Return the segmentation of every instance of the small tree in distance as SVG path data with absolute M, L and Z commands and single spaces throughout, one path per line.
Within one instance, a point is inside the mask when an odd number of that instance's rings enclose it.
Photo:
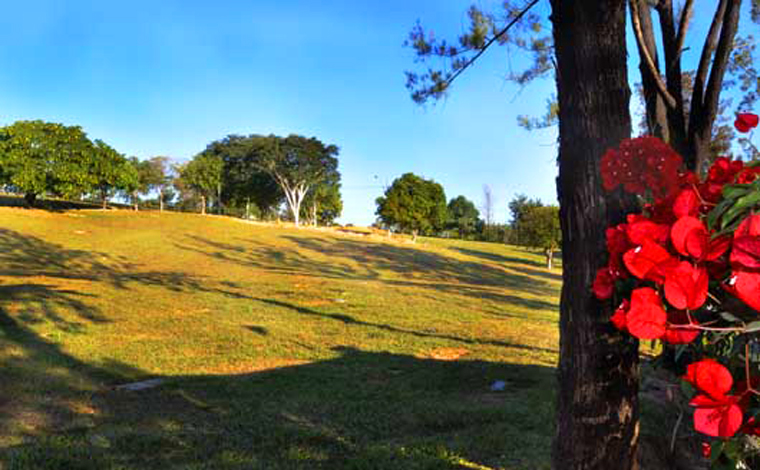
M 406 173 L 392 183 L 383 196 L 376 199 L 378 217 L 382 223 L 389 227 L 397 226 L 400 230 L 410 232 L 415 242 L 419 233 L 427 234 L 434 230 L 439 230 L 444 227 L 447 217 L 447 210 L 445 194 L 441 185 L 431 180 L 424 179 L 411 173 Z
M 534 206 L 528 208 L 523 216 L 521 225 L 522 235 L 527 246 L 538 248 L 543 250 L 546 257 L 546 264 L 548 269 L 552 269 L 553 265 L 553 254 L 560 247 L 561 239 L 561 232 L 559 214 L 559 207 L 555 206 Z
M 205 215 L 209 198 L 215 193 L 219 194 L 220 190 L 223 161 L 218 157 L 201 153 L 196 156 L 192 161 L 181 167 L 181 172 L 180 176 L 182 185 L 186 186 L 197 192 L 201 200 L 201 214 Z
M 448 207 L 448 217 L 447 227 L 450 229 L 457 229 L 460 240 L 474 232 L 477 228 L 480 214 L 474 203 L 465 197 L 460 195 L 449 202 Z

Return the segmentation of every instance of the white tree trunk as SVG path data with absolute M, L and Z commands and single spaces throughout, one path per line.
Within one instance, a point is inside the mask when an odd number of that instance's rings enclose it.
M 206 199 L 205 195 L 201 195 L 201 214 L 204 215 L 206 214 Z
M 163 193 L 161 189 L 159 189 L 159 204 L 160 212 L 163 212 L 164 208 Z

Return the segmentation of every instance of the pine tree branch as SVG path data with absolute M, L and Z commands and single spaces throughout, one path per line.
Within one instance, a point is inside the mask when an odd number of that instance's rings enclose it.
M 465 62 L 458 70 L 445 80 L 443 82 L 443 90 L 447 89 L 455 79 L 474 63 L 487 49 L 501 38 L 533 7 L 540 1 L 538 0 L 533 0 L 523 8 L 507 25 L 480 48 L 476 54 Z

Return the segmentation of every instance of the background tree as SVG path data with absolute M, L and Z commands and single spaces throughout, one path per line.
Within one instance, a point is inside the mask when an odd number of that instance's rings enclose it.
M 0 129 L 0 176 L 5 184 L 17 191 L 24 194 L 27 204 L 33 205 L 38 195 L 49 192 L 59 196 L 78 197 L 92 189 L 94 182 L 89 166 L 92 155 L 92 144 L 80 127 L 47 122 L 39 121 L 18 121 L 13 124 Z
M 477 228 L 480 214 L 473 202 L 469 200 L 464 196 L 461 195 L 450 200 L 447 207 L 448 219 L 447 224 L 447 228 L 457 230 L 459 238 L 463 239 L 475 232 Z
M 482 230 L 483 238 L 489 241 L 493 241 L 492 228 L 494 224 L 494 200 L 492 191 L 489 185 L 485 184 L 482 186 L 483 192 L 483 198 L 481 207 L 483 216 L 483 223 Z
M 340 181 L 325 181 L 312 187 L 305 197 L 301 208 L 302 216 L 309 218 L 311 222 L 314 226 L 320 225 L 331 225 L 336 218 L 340 217 L 343 207 L 343 203 L 340 191 Z
M 250 204 L 254 205 L 253 211 L 260 215 L 273 212 L 284 200 L 284 193 L 275 179 L 268 173 L 261 168 L 262 164 L 261 160 L 270 143 L 268 137 L 256 135 L 246 136 L 230 135 L 223 139 L 211 142 L 203 152 L 219 157 L 223 161 L 222 184 L 222 198 L 227 209 L 231 209 L 241 213 L 246 209 L 250 215 Z
M 307 138 L 296 135 L 291 135 L 285 138 L 270 136 L 261 143 L 260 158 L 255 164 L 274 178 L 284 193 L 295 225 L 299 227 L 301 206 L 309 190 L 314 186 L 322 182 L 333 178 L 337 171 L 338 162 L 336 157 L 340 151 L 336 145 L 327 145 L 315 138 Z
M 211 197 L 220 193 L 222 178 L 223 163 L 221 159 L 213 155 L 202 153 L 197 155 L 189 162 L 185 165 L 179 167 L 180 175 L 180 186 L 186 190 L 190 188 L 197 193 L 200 198 L 201 213 L 205 215 L 208 203 Z
M 387 226 L 397 226 L 401 231 L 411 232 L 415 242 L 419 233 L 428 234 L 432 231 L 443 229 L 447 218 L 447 210 L 445 194 L 441 185 L 431 180 L 424 179 L 411 173 L 407 173 L 395 180 L 382 197 L 377 198 L 377 214 L 381 222 Z
M 553 264 L 553 254 L 559 248 L 561 241 L 561 232 L 559 216 L 559 207 L 555 206 L 544 206 L 540 205 L 530 207 L 523 213 L 520 220 L 521 234 L 526 246 L 542 249 L 546 257 L 547 268 L 552 270 Z
M 96 140 L 92 146 L 89 172 L 94 180 L 93 189 L 98 191 L 103 209 L 107 209 L 108 197 L 118 190 L 130 194 L 139 186 L 139 176 L 136 168 L 121 154 L 101 140 Z
M 172 178 L 170 173 L 171 169 L 169 157 L 163 156 L 156 156 L 146 162 L 146 173 L 143 175 L 145 179 L 144 182 L 146 184 L 148 191 L 152 190 L 157 192 L 160 212 L 164 211 L 164 202 L 166 189 L 171 185 Z
M 525 219 L 527 214 L 534 208 L 542 207 L 543 203 L 538 199 L 531 199 L 527 196 L 523 194 L 518 194 L 508 204 L 511 217 L 512 238 L 511 242 L 518 245 L 530 245 L 526 236 Z

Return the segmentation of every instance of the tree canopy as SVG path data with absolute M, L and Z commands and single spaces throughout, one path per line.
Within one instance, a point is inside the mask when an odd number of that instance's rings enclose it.
M 461 195 L 450 200 L 447 207 L 448 217 L 447 224 L 447 228 L 457 230 L 459 237 L 464 238 L 476 231 L 480 218 L 480 214 L 474 203 Z
M 441 185 L 432 180 L 424 179 L 412 173 L 407 173 L 393 181 L 392 185 L 386 190 L 384 195 L 376 200 L 378 217 L 381 222 L 390 228 L 397 227 L 402 231 L 411 232 L 415 239 L 419 233 L 428 234 L 433 231 L 442 229 L 445 225 L 447 217 L 447 209 L 445 193 Z
M 14 190 L 24 194 L 28 203 L 33 204 L 38 195 L 49 193 L 58 196 L 77 198 L 94 191 L 99 191 L 104 201 L 111 190 L 127 190 L 135 183 L 136 175 L 124 156 L 117 152 L 103 141 L 97 140 L 93 144 L 80 126 L 69 126 L 37 120 L 33 121 L 18 121 L 11 125 L 0 128 L 0 182 Z
M 559 248 L 561 240 L 561 234 L 559 214 L 559 207 L 555 206 L 545 206 L 539 205 L 527 208 L 521 217 L 520 222 L 520 235 L 524 244 L 531 247 L 542 249 L 546 256 L 547 268 L 552 269 L 553 256 L 554 252 Z
M 214 155 L 204 153 L 200 153 L 185 165 L 180 168 L 180 178 L 185 185 L 191 188 L 199 194 L 201 199 L 201 213 L 205 214 L 207 209 L 208 201 L 213 195 L 221 192 L 223 161 L 218 157 Z

